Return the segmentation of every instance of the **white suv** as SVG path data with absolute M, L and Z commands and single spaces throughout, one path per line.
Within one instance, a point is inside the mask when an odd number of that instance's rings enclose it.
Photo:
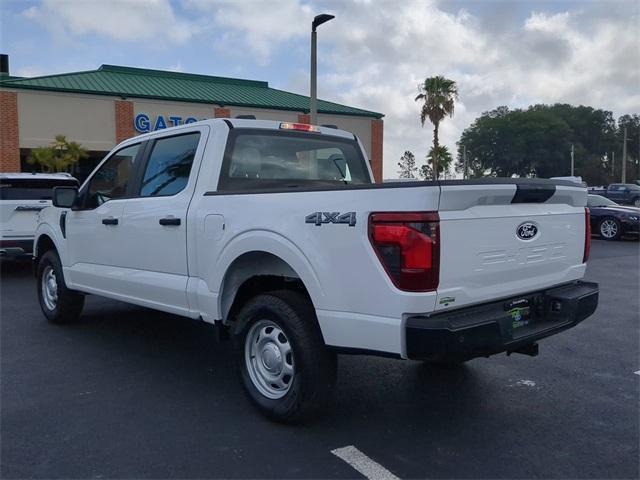
M 54 186 L 77 186 L 79 182 L 68 173 L 43 174 L 21 173 L 1 173 L 0 178 L 0 253 L 2 257 L 32 254 L 34 234 L 36 229 L 38 213 L 44 208 L 50 206 Z

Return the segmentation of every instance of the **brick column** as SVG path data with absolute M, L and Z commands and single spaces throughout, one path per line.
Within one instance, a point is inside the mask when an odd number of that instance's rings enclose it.
M 17 96 L 17 92 L 0 91 L 0 172 L 21 172 L 19 144 L 19 132 L 18 117 Z
M 133 102 L 122 100 L 115 100 L 115 124 L 116 144 L 121 142 L 136 135 L 136 132 L 134 128 L 134 115 Z
M 382 182 L 383 170 L 383 119 L 375 119 L 371 121 L 371 155 L 370 162 L 374 177 L 377 182 Z
M 308 114 L 298 114 L 298 123 L 306 124 L 310 124 L 310 115 Z
M 222 107 L 215 107 L 214 110 L 214 118 L 230 118 L 231 114 L 230 109 Z

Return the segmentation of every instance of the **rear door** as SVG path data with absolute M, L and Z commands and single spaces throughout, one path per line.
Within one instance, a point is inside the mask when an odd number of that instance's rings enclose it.
M 51 204 L 52 190 L 54 186 L 70 185 L 77 186 L 77 180 L 61 176 L 60 180 L 50 178 L 39 178 L 35 174 L 32 178 L 1 178 L 0 183 L 0 235 L 5 239 L 19 239 L 32 238 L 36 229 L 38 212 Z
M 546 182 L 521 181 L 517 184 L 449 184 L 443 181 L 439 208 L 441 236 L 441 268 L 436 309 L 474 304 L 549 287 L 581 278 L 584 272 L 583 256 L 584 252 L 586 189 L 574 186 L 555 186 Z
M 195 186 L 199 161 L 202 156 L 208 130 L 208 126 L 200 126 L 169 136 L 163 136 L 150 140 L 133 194 L 124 207 L 121 230 L 127 241 L 127 247 L 123 257 L 125 265 L 135 273 L 130 279 L 130 293 L 162 309 L 187 309 L 186 287 L 188 278 L 186 237 L 187 227 L 187 212 Z

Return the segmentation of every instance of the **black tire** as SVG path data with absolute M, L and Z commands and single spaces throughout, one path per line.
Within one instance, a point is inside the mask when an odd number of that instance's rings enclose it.
M 606 217 L 599 222 L 598 228 L 598 232 L 601 238 L 608 240 L 619 240 L 622 235 L 622 228 L 620 222 L 616 219 L 612 217 Z
M 325 347 L 312 304 L 308 298 L 294 291 L 282 290 L 259 295 L 248 301 L 241 310 L 237 318 L 238 331 L 234 338 L 243 386 L 249 398 L 259 411 L 272 420 L 285 423 L 294 423 L 309 419 L 321 413 L 331 398 L 336 383 L 337 361 L 336 354 Z M 286 385 L 275 395 L 283 395 L 279 398 L 269 398 L 264 392 L 265 388 L 255 376 L 265 379 L 258 371 L 267 369 L 264 352 L 270 348 L 279 349 L 278 345 L 288 345 L 291 351 L 283 356 L 276 353 L 276 366 L 274 370 L 288 362 L 293 372 Z M 277 334 L 279 328 L 285 337 L 276 336 L 284 341 L 269 340 L 257 332 Z M 261 349 L 263 353 L 251 356 L 252 348 Z M 267 393 L 275 394 L 268 391 L 277 385 L 271 384 L 266 387 Z M 252 339 L 259 335 L 255 342 L 246 340 L 250 333 Z M 262 369 L 256 366 L 261 361 Z M 275 325 L 270 331 L 270 325 Z
M 41 257 L 37 266 L 37 285 L 38 299 L 43 313 L 49 322 L 57 324 L 71 323 L 78 320 L 82 311 L 84 304 L 84 295 L 67 288 L 64 280 L 62 266 L 58 255 L 55 250 L 49 250 Z M 52 274 L 55 278 L 57 298 L 53 304 L 45 291 L 46 288 L 43 276 Z

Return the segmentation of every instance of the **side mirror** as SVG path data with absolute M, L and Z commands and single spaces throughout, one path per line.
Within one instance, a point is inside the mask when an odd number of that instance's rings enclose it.
M 71 208 L 75 205 L 78 198 L 78 187 L 64 186 L 53 187 L 53 206 L 61 208 Z

